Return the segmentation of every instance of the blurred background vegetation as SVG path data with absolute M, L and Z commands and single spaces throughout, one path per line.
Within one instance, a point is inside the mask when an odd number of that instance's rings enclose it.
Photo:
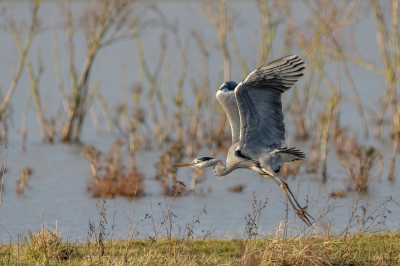
M 185 159 L 195 157 L 206 148 L 212 156 L 225 153 L 231 144 L 230 127 L 224 111 L 215 99 L 215 93 L 223 82 L 233 79 L 239 81 L 260 65 L 288 54 L 298 54 L 307 64 L 306 76 L 283 98 L 288 143 L 300 143 L 309 147 L 306 160 L 301 164 L 285 165 L 282 171 L 283 176 L 294 175 L 300 171 L 314 174 L 323 184 L 328 181 L 327 153 L 335 149 L 348 178 L 346 190 L 367 191 L 371 178 L 382 180 L 384 155 L 379 149 L 380 140 L 390 141 L 393 151 L 385 157 L 389 168 L 384 178 L 394 181 L 399 139 L 398 81 L 399 65 L 399 22 L 398 1 L 294 1 L 256 0 L 251 2 L 257 12 L 256 32 L 245 36 L 237 34 L 243 22 L 239 2 L 223 0 L 182 3 L 182 13 L 200 16 L 213 30 L 204 30 L 193 25 L 190 33 L 181 33 L 182 24 L 191 22 L 171 19 L 163 8 L 162 2 L 121 0 L 76 1 L 43 2 L 34 0 L 29 3 L 29 16 L 16 16 L 22 3 L 13 6 L 6 2 L 2 3 L 1 24 L 5 35 L 9 37 L 18 53 L 11 68 L 13 75 L 1 79 L 0 133 L 3 143 L 7 143 L 11 133 L 18 132 L 21 146 L 25 151 L 28 136 L 39 134 L 43 143 L 80 143 L 85 129 L 98 134 L 108 133 L 116 140 L 109 153 L 103 155 L 94 145 L 86 147 L 81 153 L 90 163 L 93 180 L 88 183 L 88 189 L 95 196 L 133 195 L 139 181 L 140 193 L 144 191 L 144 175 L 137 167 L 135 158 L 138 152 L 152 147 L 163 151 L 156 165 L 157 173 L 153 178 L 160 181 L 167 194 L 176 181 L 176 170 L 172 165 Z M 132 42 L 130 54 L 137 62 L 136 73 L 127 72 L 127 59 L 108 71 L 108 75 L 118 76 L 120 80 L 109 87 L 102 86 L 103 78 L 95 73 L 96 66 L 108 65 L 107 58 L 117 53 L 121 42 Z M 379 83 L 360 88 L 359 68 L 372 77 L 379 77 Z M 57 82 L 58 100 L 50 100 L 43 96 L 50 79 Z M 29 88 L 24 95 L 14 99 L 16 91 L 21 90 L 19 80 L 29 79 Z M 129 165 L 124 166 L 118 157 L 122 145 L 128 149 Z M 363 41 L 376 43 L 377 51 L 360 52 Z M 195 191 L 195 184 L 202 181 L 201 172 L 195 172 L 192 179 L 191 191 Z M 149 44 L 147 34 L 155 31 L 159 33 L 158 42 Z M 350 127 L 342 122 L 350 109 L 354 118 Z M 43 64 L 43 54 L 51 55 L 53 65 Z M 28 127 L 34 118 L 28 116 L 33 109 L 36 114 L 37 126 Z M 374 28 L 366 28 L 361 24 L 368 18 L 373 20 Z M 25 178 L 18 181 L 20 194 L 29 175 L 21 175 Z M 38 41 L 33 49 L 32 45 L 45 35 L 47 44 L 42 47 Z M 367 32 L 368 39 L 360 39 L 358 31 Z M 121 182 L 126 182 L 130 188 L 121 192 Z M 148 52 L 149 45 L 156 49 L 157 54 Z M 371 60 L 367 53 L 373 53 L 378 60 Z M 372 139 L 377 140 L 373 146 L 365 145 Z M 22 117 L 15 117 L 14 112 L 22 112 Z M 127 74 L 133 82 L 126 84 Z M 13 130 L 16 122 L 22 125 Z M 46 14 L 51 9 L 52 17 Z M 361 101 L 369 97 L 368 103 Z M 100 188 L 109 189 L 103 193 Z
M 326 192 L 309 189 L 305 202 L 315 208 L 315 223 L 307 232 L 300 226 L 297 232 L 286 207 L 286 220 L 278 220 L 275 236 L 256 242 L 261 226 L 260 214 L 268 202 L 253 195 L 253 213 L 246 216 L 246 225 L 242 241 L 232 243 L 223 258 L 215 258 L 215 265 L 232 259 L 239 265 L 256 265 L 262 263 L 309 263 L 327 265 L 333 261 L 345 265 L 372 258 L 381 265 L 389 265 L 398 258 L 399 233 L 373 236 L 366 233 L 389 229 L 384 221 L 391 212 L 385 206 L 398 198 L 371 192 L 377 187 L 387 185 L 383 191 L 396 192 L 396 161 L 399 148 L 400 112 L 398 103 L 400 62 L 398 1 L 259 0 L 249 1 L 206 0 L 187 2 L 112 0 L 77 1 L 0 1 L 0 133 L 5 153 L 13 153 L 4 163 L 0 193 L 0 216 L 8 213 L 8 218 L 0 221 L 12 234 L 24 228 L 14 220 L 18 212 L 24 227 L 31 216 L 31 208 L 46 206 L 60 217 L 67 216 L 85 227 L 91 198 L 133 198 L 151 194 L 146 184 L 158 181 L 166 198 L 156 195 L 161 215 L 153 219 L 153 204 L 140 222 L 133 223 L 133 214 L 143 201 L 133 207 L 126 242 L 117 243 L 116 262 L 127 263 L 128 254 L 138 252 L 132 260 L 178 265 L 172 254 L 175 246 L 186 262 L 196 264 L 204 258 L 204 253 L 191 253 L 197 242 L 189 243 L 200 216 L 208 211 L 202 205 L 200 214 L 184 228 L 174 221 L 177 216 L 171 209 L 175 199 L 185 219 L 191 215 L 190 211 L 208 199 L 199 198 L 214 189 L 195 186 L 206 181 L 202 171 L 192 171 L 190 185 L 180 182 L 175 164 L 203 155 L 224 157 L 231 144 L 230 125 L 224 112 L 214 95 L 225 80 L 240 81 L 260 65 L 289 54 L 298 54 L 307 63 L 306 74 L 283 98 L 287 144 L 305 151 L 307 160 L 284 165 L 280 174 L 284 178 L 305 176 L 322 187 L 327 183 L 339 180 L 343 188 Z M 10 233 L 0 235 L 1 240 L 10 237 L 10 246 L 0 246 L 1 262 L 20 260 L 20 243 L 22 261 L 77 260 L 77 266 L 98 256 L 99 263 L 105 251 L 113 254 L 114 220 L 111 229 L 111 243 L 104 242 L 107 204 L 103 201 L 97 205 L 99 220 L 98 230 L 90 219 L 87 242 L 70 245 L 68 234 L 64 241 L 58 229 L 48 230 L 42 219 L 42 229 L 17 236 L 18 245 L 12 245 Z M 211 200 L 212 225 L 234 224 L 248 202 L 235 196 L 252 186 L 251 181 L 242 177 L 239 184 L 224 189 L 230 198 L 220 190 L 207 196 Z M 334 219 L 340 216 L 332 199 L 344 197 L 357 194 L 348 222 L 335 220 L 337 227 L 322 219 L 335 210 Z M 146 219 L 153 224 L 147 228 L 151 241 L 143 244 L 145 252 L 132 250 L 133 241 L 139 234 L 136 225 Z M 272 224 L 285 213 L 271 203 L 268 221 Z M 17 176 L 15 190 L 22 203 L 9 196 L 11 173 Z M 80 237 L 81 227 L 68 220 L 72 236 Z M 202 241 L 199 248 L 211 250 L 224 244 Z M 37 182 L 34 195 L 23 198 L 29 183 Z M 148 256 L 158 236 L 159 250 L 155 257 Z M 201 231 L 205 241 L 215 231 L 210 228 Z M 82 186 L 91 195 L 85 198 L 77 187 Z M 372 200 L 377 200 L 376 209 L 367 208 Z M 397 226 L 397 213 L 388 218 Z M 176 196 L 197 195 L 185 198 L 184 205 Z M 338 168 L 346 178 L 336 179 Z M 83 171 L 78 162 L 81 158 L 86 163 Z M 151 165 L 145 170 L 139 159 Z M 314 237 L 326 231 L 325 239 Z M 85 178 L 85 173 L 90 173 L 90 179 L 77 183 Z M 325 194 L 329 194 L 326 204 L 321 202 Z M 330 237 L 341 229 L 336 240 Z M 360 204 L 362 194 L 368 204 Z M 178 236 L 173 235 L 178 224 Z M 61 163 L 65 168 L 57 169 Z

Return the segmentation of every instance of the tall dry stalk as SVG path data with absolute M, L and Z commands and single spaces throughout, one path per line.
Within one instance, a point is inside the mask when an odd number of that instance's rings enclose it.
M 335 51 L 333 54 L 333 59 L 340 62 L 341 69 L 343 70 L 353 97 L 354 103 L 357 109 L 362 129 L 366 138 L 370 137 L 369 136 L 368 130 L 366 122 L 362 105 L 354 82 L 350 72 L 347 65 L 343 51 L 344 44 L 343 41 L 339 41 L 337 37 L 335 37 L 334 32 L 334 28 L 332 28 L 332 20 L 328 17 L 322 16 L 320 12 L 314 9 L 312 5 L 308 1 L 304 1 L 307 8 L 314 17 L 328 29 L 326 33 L 329 41 L 333 46 Z M 349 24 L 353 22 L 353 18 L 352 20 L 351 17 L 355 10 L 357 5 L 357 1 L 350 1 L 347 5 L 347 7 L 340 11 L 345 14 L 340 19 L 347 22 L 344 23 Z
M 282 19 L 282 13 L 281 8 L 279 5 L 279 1 L 271 0 L 255 0 L 256 6 L 260 16 L 259 29 L 258 48 L 258 52 L 257 56 L 258 60 L 257 63 L 257 67 L 262 65 L 266 63 L 268 59 L 273 59 L 269 57 L 272 53 L 272 43 L 275 38 L 276 31 L 278 25 Z
M 120 71 L 119 80 L 120 99 L 121 103 L 118 107 L 118 111 L 122 116 L 122 127 L 125 131 L 128 130 L 129 124 L 129 120 L 128 103 L 126 98 L 125 85 L 125 70 L 126 66 L 127 65 L 123 64 L 120 66 L 119 73 Z
M 123 65 L 120 69 L 120 91 L 121 103 L 118 109 L 118 113 L 122 114 L 124 124 L 121 131 L 125 136 L 126 141 L 128 144 L 129 155 L 130 161 L 130 168 L 132 171 L 136 171 L 135 151 L 140 145 L 144 144 L 143 136 L 141 134 L 141 125 L 145 122 L 145 118 L 142 110 L 140 107 L 140 102 L 142 90 L 141 84 L 142 82 L 142 72 L 139 67 L 138 73 L 137 84 L 136 82 L 131 90 L 133 97 L 133 103 L 134 105 L 132 117 L 128 109 L 128 103 L 126 99 L 124 82 L 125 78 L 125 66 Z M 157 136 L 153 134 L 154 138 Z
M 371 1 L 372 11 L 375 23 L 375 31 L 379 49 L 385 81 L 386 81 L 387 91 L 385 97 L 388 97 L 388 104 L 384 106 L 382 113 L 384 114 L 386 110 L 386 106 L 389 108 L 391 117 L 391 132 L 393 136 L 393 146 L 392 151 L 391 164 L 388 176 L 389 180 L 394 180 L 394 176 L 400 129 L 400 110 L 398 106 L 399 103 L 398 98 L 398 92 L 396 87 L 397 83 L 397 78 L 398 66 L 400 62 L 399 47 L 399 37 L 398 33 L 399 15 L 398 1 L 393 0 L 391 3 L 391 30 L 386 25 L 380 1 Z M 383 125 L 380 121 L 378 124 Z
M 178 139 L 182 139 L 184 133 L 183 131 L 182 118 L 183 112 L 182 110 L 185 105 L 183 95 L 183 86 L 186 79 L 188 68 L 188 62 L 183 45 L 181 39 L 179 35 L 178 27 L 167 18 L 156 5 L 152 4 L 151 8 L 158 16 L 166 27 L 171 31 L 173 36 L 176 49 L 180 60 L 181 66 L 179 73 L 176 71 L 177 74 L 175 75 L 176 91 L 175 101 L 176 109 L 175 116 L 176 136 Z M 161 94 L 159 97 L 161 98 Z
M 197 139 L 201 141 L 203 145 L 212 145 L 214 138 L 214 129 L 215 121 L 217 117 L 225 116 L 224 111 L 216 101 L 214 94 L 214 90 L 211 87 L 209 62 L 210 56 L 210 51 L 207 45 L 205 37 L 203 33 L 194 32 L 193 35 L 196 41 L 199 52 L 202 68 L 201 81 L 196 83 L 196 78 L 191 78 L 192 86 L 197 97 L 201 96 L 201 99 L 196 98 L 195 111 L 199 108 L 198 112 L 201 119 L 199 127 L 199 130 L 195 130 L 197 134 Z M 220 85 L 217 79 L 216 88 Z
M 6 30 L 10 30 L 10 33 L 14 41 L 16 37 L 19 44 L 17 48 L 20 52 L 21 56 L 15 73 L 11 84 L 6 95 L 2 101 L 0 108 L 0 119 L 3 123 L 4 131 L 3 140 L 7 133 L 7 130 L 5 122 L 6 110 L 20 78 L 21 76 L 24 65 L 25 64 L 29 49 L 34 38 L 37 33 L 38 27 L 38 12 L 40 5 L 40 0 L 33 0 L 32 3 L 31 19 L 26 40 L 24 45 L 21 44 L 19 33 L 19 30 L 15 21 L 11 20 L 7 22 L 8 26 L 5 27 Z
M 150 85 L 147 98 L 152 119 L 154 137 L 159 147 L 164 140 L 165 136 L 165 131 L 167 127 L 165 122 L 167 113 L 166 107 L 158 85 L 159 77 L 161 73 L 166 55 L 166 47 L 165 38 L 163 37 L 160 38 L 160 50 L 159 59 L 156 67 L 153 74 L 151 73 L 146 60 L 144 56 L 144 50 L 142 42 L 140 36 L 139 30 L 135 28 L 132 33 L 133 37 L 135 41 L 137 52 L 139 59 L 140 67 L 144 74 Z M 157 111 L 156 102 L 156 96 L 158 96 L 158 101 L 160 105 L 161 109 L 160 111 L 161 115 L 158 115 Z
M 32 65 L 28 55 L 27 55 L 23 45 L 21 42 L 21 34 L 22 30 L 15 22 L 11 22 L 9 27 L 11 36 L 21 56 L 21 58 L 25 58 L 24 64 L 27 70 L 31 86 L 31 92 L 33 96 L 35 104 L 37 118 L 40 126 L 42 141 L 47 140 L 47 132 L 45 122 L 43 116 L 41 103 L 40 99 L 38 86 L 41 76 L 43 72 L 43 65 L 40 56 L 40 50 L 38 50 L 38 74 L 35 76 Z M 37 17 L 37 10 L 40 6 L 40 2 L 34 2 L 34 7 L 32 11 L 35 18 L 34 26 L 32 29 L 32 39 L 36 36 L 39 30 L 40 25 L 39 21 Z
M 228 43 L 227 39 L 228 35 L 231 31 L 235 20 L 233 15 L 228 12 L 227 0 L 211 1 L 207 0 L 204 6 L 199 12 L 214 25 L 217 35 L 219 42 L 219 48 L 223 54 L 224 62 L 223 60 L 224 74 L 224 80 L 229 81 L 231 76 L 230 71 L 230 53 L 228 47 Z
M 28 55 L 26 58 L 25 62 L 25 66 L 27 70 L 31 86 L 31 92 L 29 93 L 32 93 L 35 105 L 36 113 L 40 128 L 41 132 L 42 141 L 44 142 L 48 139 L 48 135 L 45 120 L 43 116 L 42 107 L 39 93 L 38 84 L 39 86 L 39 81 L 43 73 L 43 65 L 40 58 L 40 54 L 38 50 L 38 60 L 39 66 L 38 73 L 35 77 L 35 75 L 33 71 L 31 61 L 30 62 Z M 14 41 L 20 52 L 22 52 L 22 48 L 21 44 L 17 35 L 14 36 Z
M 136 147 L 141 143 L 142 145 L 150 139 L 144 137 L 141 126 L 145 124 L 146 120 L 145 114 L 141 106 L 142 93 L 143 89 L 141 84 L 143 79 L 143 72 L 139 66 L 137 76 L 137 82 L 133 84 L 131 90 L 132 98 L 133 106 L 134 104 L 133 111 L 133 117 L 130 123 L 130 143 Z
M 7 156 L 8 145 L 6 144 L 4 144 L 2 148 L 3 148 L 5 156 L 2 172 L 1 184 L 0 191 L 0 206 L 1 208 L 2 198 L 3 187 L 4 181 L 4 177 L 6 168 Z
M 27 119 L 32 99 L 32 92 L 31 90 L 28 94 L 28 96 L 23 112 L 21 130 L 21 147 L 23 151 L 26 151 L 27 130 Z
M 95 58 L 100 49 L 115 42 L 125 35 L 131 20 L 133 2 L 128 0 L 104 0 L 92 2 L 94 4 L 82 14 L 80 22 L 86 41 L 86 45 L 87 51 L 85 61 L 79 73 L 75 62 L 75 48 L 74 41 L 75 27 L 73 22 L 72 9 L 72 4 L 70 0 L 63 5 L 63 12 L 65 19 L 65 29 L 68 41 L 69 69 L 71 89 L 71 97 L 68 104 L 68 110 L 66 115 L 66 119 L 61 132 L 61 140 L 64 142 L 77 141 L 80 137 L 83 121 L 86 115 L 86 108 L 90 74 L 91 69 Z M 61 90 L 65 87 L 60 79 L 57 79 Z M 59 62 L 55 61 L 57 70 Z
M 120 66 L 120 90 L 121 104 L 119 108 L 120 109 L 119 111 L 122 115 L 124 123 L 123 128 L 124 132 L 127 132 L 128 136 L 128 146 L 130 161 L 130 167 L 132 171 L 136 170 L 135 151 L 136 147 L 135 142 L 136 141 L 135 134 L 136 129 L 134 125 L 135 123 L 131 121 L 130 121 L 129 117 L 128 104 L 126 98 L 124 79 L 125 79 L 125 65 Z M 138 125 L 139 127 L 139 123 L 137 123 Z
M 310 120 L 306 121 L 305 117 L 311 117 L 314 103 L 319 89 L 318 88 L 325 85 L 328 90 L 324 90 L 325 97 L 321 102 L 322 109 L 317 121 L 317 134 L 318 145 L 313 147 L 319 149 L 318 162 L 323 181 L 327 181 L 327 168 L 326 159 L 329 148 L 328 143 L 330 137 L 334 136 L 335 132 L 339 126 L 341 92 L 340 89 L 340 79 L 341 67 L 344 68 L 348 82 L 352 85 L 346 64 L 340 63 L 343 59 L 341 53 L 340 44 L 334 33 L 344 26 L 355 22 L 351 17 L 355 8 L 355 3 L 353 2 L 341 5 L 335 2 L 322 1 L 312 4 L 307 0 L 303 1 L 312 16 L 312 20 L 308 21 L 304 28 L 298 25 L 292 14 L 291 6 L 287 1 L 283 2 L 286 16 L 289 20 L 289 25 L 287 31 L 295 34 L 296 43 L 303 51 L 303 57 L 307 57 L 312 69 L 310 75 L 316 78 L 309 77 L 306 82 L 305 93 L 302 101 L 297 101 L 301 98 L 294 94 L 298 99 L 294 98 L 290 105 L 295 111 L 291 113 L 295 115 L 294 121 L 298 116 L 304 121 L 300 123 L 297 120 L 294 124 L 300 133 L 299 136 L 306 136 L 309 130 Z M 330 61 L 331 51 L 336 49 L 335 58 L 335 73 L 334 82 L 331 81 L 328 74 L 325 69 L 325 65 Z M 366 124 L 362 109 L 355 86 L 349 86 L 352 91 L 354 100 L 359 111 L 361 124 L 365 125 L 364 129 L 366 130 Z M 307 87 L 312 82 L 316 82 L 317 90 L 310 90 L 314 86 Z M 287 42 L 291 41 L 293 37 L 289 36 Z M 291 45 L 286 45 L 286 48 L 291 48 Z M 299 116 L 299 112 L 305 114 Z M 312 34 L 309 33 L 311 29 Z
M 398 1 L 393 0 L 389 2 L 371 1 L 369 7 L 375 23 L 375 35 L 378 46 L 378 49 L 381 62 L 381 67 L 365 60 L 354 44 L 350 54 L 341 49 L 336 51 L 342 59 L 362 67 L 368 70 L 376 73 L 384 77 L 386 85 L 386 89 L 384 97 L 380 104 L 381 109 L 377 112 L 374 111 L 376 125 L 374 131 L 375 138 L 381 138 L 382 128 L 383 130 L 385 117 L 389 109 L 390 125 L 390 132 L 393 138 L 393 145 L 390 170 L 388 177 L 390 181 L 394 179 L 396 156 L 398 147 L 400 127 L 400 117 L 398 105 L 397 75 L 399 71 L 400 56 L 398 52 L 399 46 L 399 35 L 398 28 L 399 26 Z M 350 88 L 354 87 L 351 80 L 348 78 Z M 388 10 L 383 10 L 386 4 Z M 349 75 L 348 71 L 344 71 L 346 75 Z M 391 14 L 389 18 L 386 14 Z

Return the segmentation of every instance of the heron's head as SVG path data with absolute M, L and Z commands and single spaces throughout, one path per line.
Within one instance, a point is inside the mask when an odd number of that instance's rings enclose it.
M 235 81 L 228 81 L 224 83 L 223 83 L 220 88 L 219 90 L 226 91 L 232 91 L 236 88 L 237 84 Z
M 204 168 L 215 165 L 214 158 L 208 157 L 199 157 L 188 163 L 183 163 L 175 165 L 175 167 L 186 167 L 186 166 L 194 168 Z

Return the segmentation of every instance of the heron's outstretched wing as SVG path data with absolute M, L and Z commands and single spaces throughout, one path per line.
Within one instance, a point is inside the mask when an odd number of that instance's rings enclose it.
M 281 94 L 290 89 L 293 84 L 303 76 L 303 72 L 305 68 L 305 64 L 297 55 L 290 55 L 269 63 L 260 67 L 248 75 L 235 89 L 235 94 L 240 116 L 240 144 L 236 150 L 241 152 L 245 156 L 251 156 L 251 151 L 256 147 L 260 147 L 274 145 L 280 146 L 281 142 L 285 140 L 284 136 L 285 132 L 284 117 L 282 111 Z
M 239 112 L 235 95 L 234 90 L 230 90 L 226 91 L 219 90 L 217 93 L 216 97 L 219 102 L 224 109 L 229 121 L 231 126 L 232 136 L 232 144 L 236 143 L 239 141 L 240 129 L 240 119 Z

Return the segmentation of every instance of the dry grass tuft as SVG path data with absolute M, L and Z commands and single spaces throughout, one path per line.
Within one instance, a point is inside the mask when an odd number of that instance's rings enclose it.
M 322 237 L 320 240 L 316 239 L 307 239 L 303 240 L 299 239 L 291 239 L 286 241 L 278 237 L 281 235 L 277 234 L 274 238 L 267 242 L 260 251 L 260 255 L 258 257 L 258 265 L 330 265 L 330 257 L 324 248 Z
M 82 151 L 82 155 L 88 159 L 90 163 L 92 171 L 92 179 L 88 182 L 87 187 L 93 197 L 98 197 L 111 198 L 117 196 L 133 197 L 134 195 L 139 196 L 143 195 L 145 186 L 144 182 L 145 178 L 144 174 L 131 167 L 127 169 L 123 166 L 120 157 L 120 149 L 122 145 L 122 142 L 116 141 L 109 152 L 104 155 L 93 146 L 88 146 Z
M 43 229 L 38 230 L 34 233 L 28 230 L 28 237 L 21 233 L 21 245 L 18 250 L 19 254 L 19 258 L 22 261 L 33 261 L 46 263 L 44 262 L 48 261 L 60 261 L 69 259 L 71 257 L 75 257 L 77 254 L 76 250 L 72 248 L 68 249 L 67 245 L 62 241 L 62 235 L 56 230 L 50 230 L 45 227 L 41 228 Z

